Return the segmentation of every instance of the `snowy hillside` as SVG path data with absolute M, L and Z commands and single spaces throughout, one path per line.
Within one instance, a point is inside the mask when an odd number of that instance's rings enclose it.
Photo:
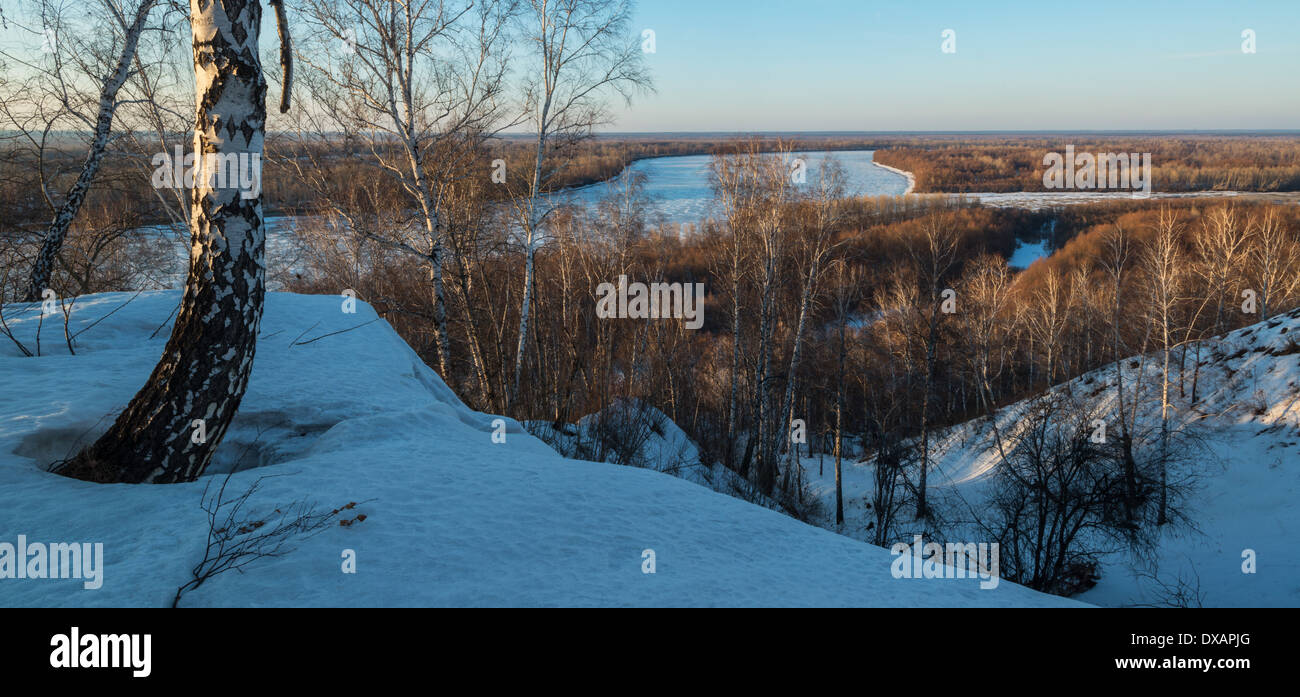
M 1196 451 L 1176 476 L 1195 480 L 1184 510 L 1194 525 L 1161 529 L 1154 560 L 1139 560 L 1125 552 L 1110 553 L 1102 558 L 1100 582 L 1077 599 L 1104 606 L 1163 604 L 1171 587 L 1199 588 L 1206 606 L 1293 606 L 1300 601 L 1300 557 L 1295 544 L 1300 534 L 1300 323 L 1300 310 L 1204 342 L 1199 346 L 1200 370 L 1196 371 L 1197 346 L 1189 348 L 1185 375 L 1172 375 L 1175 427 L 1196 434 Z M 942 518 L 959 521 L 986 506 L 987 489 L 1000 460 L 989 418 L 969 422 L 937 434 L 930 483 Z M 842 533 L 862 540 L 870 536 L 866 529 L 873 516 L 867 507 L 873 485 L 872 463 L 850 461 L 844 466 L 846 520 Z M 1125 387 L 1131 401 L 1134 384 L 1142 382 L 1138 427 L 1154 431 L 1159 415 L 1160 362 L 1155 355 L 1123 361 Z M 1108 366 L 1054 388 L 1085 400 L 1111 421 L 1117 409 L 1114 366 Z M 816 457 L 802 462 L 813 491 L 834 515 L 834 472 L 828 458 L 821 476 Z M 1003 437 L 1013 439 L 1029 406 L 1024 401 L 999 410 L 996 422 Z M 1243 553 L 1253 551 L 1258 564 L 1257 573 L 1242 573 Z M 946 531 L 957 536 L 974 533 L 957 525 Z M 904 538 L 916 523 L 902 521 Z M 819 522 L 835 530 L 833 518 Z M 1199 400 L 1190 400 L 1194 382 Z
M 605 462 L 650 469 L 677 477 L 728 495 L 775 510 L 781 510 L 776 502 L 765 496 L 743 477 L 719 463 L 706 464 L 701 461 L 700 448 L 681 427 L 659 409 L 640 399 L 621 399 L 597 413 L 587 415 L 574 424 L 564 424 L 558 428 L 552 423 L 536 421 L 524 423 L 526 430 L 549 445 L 564 457 L 599 462 Z
M 869 605 L 873 606 L 1074 605 L 1006 582 L 982 591 L 977 579 L 893 579 L 890 551 L 867 545 L 655 471 L 564 459 L 508 419 L 506 443 L 493 443 L 493 416 L 470 412 L 367 305 L 345 315 L 338 298 L 270 293 L 250 387 L 214 470 L 228 470 L 245 457 L 227 489 L 244 492 L 258 477 L 273 475 L 247 507 L 266 514 L 306 498 L 329 510 L 355 501 L 348 526 L 334 525 L 282 557 L 260 559 L 238 573 L 220 575 L 183 597 L 182 606 L 355 605 Z M 200 504 L 206 482 L 171 485 L 95 485 L 48 474 L 43 468 L 96 437 L 143 383 L 166 340 L 177 291 L 140 294 L 104 294 L 80 298 L 71 317 L 77 355 L 68 355 L 60 313 L 46 318 L 40 337 L 41 357 L 26 357 L 6 338 L 0 349 L 0 542 L 102 542 L 105 560 L 102 588 L 89 591 L 80 580 L 0 578 L 0 605 L 166 606 L 203 555 L 208 526 Z M 11 304 L 4 315 L 19 340 L 35 350 L 39 313 Z M 344 550 L 355 551 L 356 574 L 342 573 Z M 655 574 L 643 573 L 643 550 L 654 550 Z

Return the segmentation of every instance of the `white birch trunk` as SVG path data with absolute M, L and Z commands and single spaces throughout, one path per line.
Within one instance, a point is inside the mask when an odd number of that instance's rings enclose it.
M 181 482 L 195 480 L 208 466 L 242 400 L 251 371 L 265 294 L 265 233 L 260 195 L 246 198 L 238 186 L 216 186 L 209 177 L 196 177 L 192 195 L 190 267 L 182 303 L 172 334 L 152 375 L 105 435 L 63 467 L 64 474 L 99 482 Z M 196 153 L 239 157 L 246 174 L 260 178 L 266 111 L 266 86 L 257 49 L 262 10 L 258 0 L 190 0 L 196 87 L 196 111 L 194 145 Z

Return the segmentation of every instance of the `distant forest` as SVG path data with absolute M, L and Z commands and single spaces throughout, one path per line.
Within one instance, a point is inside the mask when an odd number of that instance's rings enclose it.
M 1279 192 L 1300 191 L 1300 136 L 1162 135 L 1143 137 L 1108 138 L 1062 135 L 1037 137 L 944 137 L 920 138 L 912 143 L 895 145 L 874 155 L 877 162 L 913 173 L 916 178 L 916 193 L 954 193 L 1043 191 L 1044 154 L 1063 151 L 1068 143 L 1078 152 L 1107 153 L 1151 153 L 1153 192 L 1224 191 Z
M 626 134 L 555 143 L 551 157 L 563 162 L 546 182 L 550 190 L 583 186 L 611 179 L 636 160 L 657 157 L 724 153 L 755 144 L 772 151 L 780 143 L 802 150 L 876 150 L 876 162 L 912 173 L 916 179 L 915 193 L 953 193 L 1043 191 L 1044 153 L 1062 151 L 1068 142 L 1080 153 L 1152 152 L 1153 190 L 1165 192 L 1210 191 L 1300 192 L 1300 136 L 1161 135 L 1129 138 L 1108 138 L 1073 136 L 882 136 L 832 135 L 745 138 L 723 135 Z M 377 200 L 399 201 L 405 194 L 345 139 L 308 143 L 292 134 L 268 134 L 264 178 L 269 214 L 290 214 L 320 208 L 319 192 L 303 183 L 292 163 L 310 149 L 310 158 L 344 164 L 358 180 L 378 183 Z M 51 214 L 39 192 L 47 187 L 58 192 L 74 179 L 85 153 L 76 142 L 40 149 L 0 138 L 0 207 L 7 211 L 3 224 L 9 230 L 43 227 Z M 130 211 L 123 223 L 140 226 L 169 220 L 146 176 L 149 156 L 159 151 L 158 142 L 146 134 L 133 134 L 109 146 L 119 155 L 107 159 L 87 200 L 91 209 L 115 208 L 118 217 Z M 531 145 L 525 138 L 499 137 L 484 144 L 479 154 L 481 171 L 488 172 L 492 159 L 504 158 L 513 172 L 525 167 Z

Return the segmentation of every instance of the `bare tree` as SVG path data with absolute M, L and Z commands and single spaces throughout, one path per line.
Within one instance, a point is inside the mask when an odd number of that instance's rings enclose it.
M 1011 299 L 1011 274 L 1005 260 L 995 256 L 983 256 L 973 260 L 961 288 L 961 297 L 965 299 L 965 309 L 959 316 L 963 326 L 963 338 L 967 346 L 966 359 L 976 380 L 980 403 L 986 413 L 993 414 L 997 401 L 992 384 L 1001 372 L 1001 360 L 995 366 L 994 353 L 1001 353 L 1003 344 L 1009 331 L 1007 312 Z
M 1175 345 L 1174 336 L 1178 329 L 1175 325 L 1175 314 L 1181 299 L 1184 263 L 1182 256 L 1182 243 L 1183 225 L 1178 216 L 1167 208 L 1161 208 L 1153 239 L 1145 251 L 1142 259 L 1148 287 L 1147 315 L 1159 337 L 1162 358 L 1160 420 L 1159 485 L 1160 489 L 1157 525 L 1163 525 L 1167 522 L 1168 468 L 1171 420 L 1173 407 L 1170 394 L 1171 376 L 1171 352 Z
M 832 250 L 832 234 L 839 219 L 838 199 L 844 194 L 843 167 L 832 157 L 828 156 L 820 164 L 816 188 L 810 195 L 813 210 L 811 235 L 804 238 L 803 260 L 806 270 L 804 275 L 797 321 L 788 369 L 785 394 L 782 405 L 786 442 L 793 427 L 797 378 L 803 351 L 803 343 L 816 293 L 822 267 Z M 791 461 L 786 470 L 785 486 L 789 488 L 791 473 L 799 467 L 797 457 L 791 448 Z
M 756 483 L 763 494 L 771 495 L 777 482 L 778 471 L 774 432 L 782 428 L 772 407 L 771 385 L 776 317 L 776 291 L 779 281 L 778 274 L 784 260 L 788 234 L 787 219 L 790 213 L 787 207 L 794 197 L 789 145 L 777 144 L 776 153 L 768 155 L 751 154 L 750 163 L 756 168 L 762 193 L 754 220 L 753 235 L 757 251 L 754 257 L 756 268 L 754 275 L 760 280 L 755 290 L 759 298 L 757 365 L 755 372 L 755 392 L 754 407 L 755 441 L 758 455 Z
M 930 461 L 930 423 L 933 387 L 939 342 L 939 326 L 941 315 L 943 284 L 956 262 L 959 239 L 950 216 L 929 217 L 923 222 L 921 232 L 909 250 L 920 277 L 926 296 L 920 308 L 925 321 L 923 338 L 924 346 L 923 384 L 921 399 L 920 427 L 921 459 L 919 467 L 916 518 L 929 516 L 927 500 L 927 479 Z
M 602 98 L 611 89 L 630 99 L 632 89 L 649 87 L 649 78 L 642 65 L 642 48 L 628 32 L 631 15 L 630 0 L 528 0 L 523 13 L 523 33 L 532 46 L 534 63 L 523 71 L 528 81 L 525 107 L 535 141 L 527 188 L 516 192 L 515 204 L 522 233 L 525 260 L 518 337 L 511 388 L 511 407 L 515 409 L 529 335 L 535 281 L 537 248 L 543 241 L 542 227 L 551 208 L 541 195 L 547 188 L 553 171 L 549 160 L 553 150 L 571 141 L 589 135 L 593 127 L 607 120 Z
M 1213 209 L 1204 217 L 1199 235 L 1194 236 L 1195 246 L 1199 257 L 1197 266 L 1215 308 L 1213 334 L 1222 334 L 1225 330 L 1225 305 L 1231 293 L 1233 280 L 1240 271 L 1240 267 L 1246 252 L 1246 235 L 1237 210 L 1233 205 L 1224 205 Z
M 1068 327 L 1070 296 L 1065 278 L 1059 270 L 1052 268 L 1044 274 L 1041 286 L 1034 292 L 1035 300 L 1032 311 L 1028 313 L 1028 320 L 1029 329 L 1035 340 L 1035 344 L 1045 353 L 1045 376 L 1047 384 L 1054 384 L 1057 372 L 1063 335 Z
M 859 266 L 850 267 L 844 259 L 835 261 L 834 283 L 832 287 L 831 304 L 834 315 L 837 338 L 837 363 L 836 368 L 834 441 L 836 504 L 836 524 L 841 525 L 844 521 L 842 470 L 843 449 L 845 365 L 847 354 L 847 325 L 861 295 L 862 274 Z
M 716 155 L 711 162 L 710 179 L 716 198 L 720 201 L 725 219 L 727 240 L 725 259 L 715 271 L 716 275 L 727 280 L 726 286 L 730 301 L 731 345 L 725 462 L 728 467 L 739 470 L 742 475 L 747 475 L 748 458 L 737 468 L 735 460 L 735 444 L 739 434 L 739 398 L 742 344 L 741 337 L 742 315 L 742 287 L 747 252 L 744 240 L 752 225 L 761 191 L 756 168 L 752 166 L 756 145 L 750 144 L 751 153 Z
M 1122 338 L 1122 325 L 1125 282 L 1134 262 L 1131 238 L 1121 226 L 1116 225 L 1107 237 L 1100 266 L 1110 282 L 1111 308 L 1111 334 L 1118 421 L 1120 426 L 1119 447 L 1124 490 L 1123 509 L 1126 520 L 1132 522 L 1141 499 L 1141 491 L 1138 468 L 1134 452 L 1134 425 L 1141 382 L 1141 372 L 1137 372 L 1130 409 L 1125 406 L 1126 393 L 1123 363 L 1129 351 Z
M 1000 545 L 1002 573 L 1006 578 L 1041 591 L 1065 594 L 1085 590 L 1096 582 L 1095 571 L 1100 554 L 1118 549 L 1120 540 L 1132 532 L 1110 513 L 1121 488 L 1104 446 L 1091 442 L 1089 424 L 1099 415 L 1095 406 L 1078 402 L 1064 395 L 1050 392 L 1027 403 L 1016 440 L 994 472 L 989 506 L 979 517 L 979 523 Z
M 1259 319 L 1267 319 L 1300 289 L 1300 275 L 1295 267 L 1300 261 L 1300 245 L 1288 232 L 1284 223 L 1279 216 L 1276 208 L 1270 207 L 1260 218 L 1251 220 L 1247 254 L 1251 261 L 1252 279 L 1259 298 Z
M 382 228 L 368 224 L 333 195 L 327 197 L 335 213 L 345 218 L 351 231 L 427 264 L 438 372 L 450 382 L 449 349 L 444 274 L 446 259 L 445 209 L 450 187 L 466 176 L 482 176 L 479 147 L 500 129 L 512 124 L 502 114 L 507 65 L 506 31 L 515 8 L 513 2 L 500 1 L 310 0 L 302 11 L 315 30 L 313 50 L 300 53 L 300 60 L 312 69 L 307 82 L 324 111 L 325 126 L 318 126 L 290 160 L 304 180 L 315 182 L 318 190 L 329 192 L 337 182 L 322 180 L 332 169 L 309 157 L 310 169 L 298 155 L 316 152 L 313 146 L 333 132 L 362 143 L 381 172 L 391 177 L 416 213 L 417 224 Z M 345 53 L 337 62 L 330 53 Z
M 906 469 L 919 449 L 915 439 L 908 437 L 907 401 L 901 396 L 914 394 L 913 343 L 908 326 L 914 319 L 905 315 L 915 312 L 919 295 L 915 275 L 901 269 L 895 271 L 893 283 L 877 290 L 873 300 L 877 320 L 873 322 L 862 348 L 873 349 L 880 355 L 883 366 L 875 381 L 863 370 L 856 378 L 865 395 L 874 387 L 877 397 L 866 401 L 864 417 L 867 428 L 862 445 L 874 447 L 872 496 L 870 506 L 875 519 L 868 529 L 873 531 L 873 543 L 886 546 L 891 540 L 895 522 L 906 507 Z
M 44 22 L 46 49 L 53 62 L 52 70 L 44 71 L 55 80 L 47 95 L 60 107 L 47 121 L 40 137 L 48 137 L 56 119 L 66 115 L 92 131 L 86 155 L 78 175 L 64 196 L 44 234 L 41 248 L 34 262 L 24 300 L 39 301 L 44 290 L 49 287 L 52 270 L 67 233 L 83 202 L 99 170 L 111 136 L 114 117 L 120 105 L 118 93 L 131 75 L 137 47 L 155 0 L 138 0 L 132 13 L 127 14 L 117 3 L 103 0 L 102 5 L 110 27 L 121 33 L 120 45 L 115 43 L 117 51 L 104 74 L 88 55 L 71 56 L 59 47 L 62 8 L 51 2 L 41 2 L 39 14 Z M 99 88 L 96 113 L 93 120 L 75 97 L 70 77 L 64 73 L 73 69 L 64 62 L 77 58 L 86 73 L 100 76 L 102 83 Z M 17 61 L 29 68 L 37 67 L 25 61 Z M 65 36 L 69 44 L 74 43 L 72 36 Z
M 496 216 L 500 209 L 489 205 L 486 189 L 488 185 L 480 178 L 467 177 L 445 188 L 443 200 L 446 209 L 443 219 L 449 253 L 449 270 L 451 294 L 465 328 L 465 336 L 479 409 L 502 414 L 506 409 L 500 364 L 501 351 L 489 354 L 480 335 L 482 331 L 495 326 L 490 319 L 482 319 L 483 298 L 496 297 L 484 273 L 485 259 L 500 252 L 505 246 L 504 227 Z M 508 287 L 508 278 L 501 282 Z

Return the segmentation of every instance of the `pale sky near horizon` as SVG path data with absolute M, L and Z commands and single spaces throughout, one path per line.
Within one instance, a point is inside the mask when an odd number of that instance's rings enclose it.
M 869 0 L 639 0 L 634 21 L 636 31 L 654 30 L 655 53 L 646 55 L 657 92 L 635 98 L 630 109 L 617 101 L 609 131 L 858 131 L 1300 129 L 1300 0 L 1187 1 L 1183 2 L 1011 0 L 981 2 Z M 1254 30 L 1256 53 L 1243 53 L 1242 32 Z M 945 29 L 955 31 L 955 54 L 941 51 Z
M 645 55 L 656 91 L 636 96 L 630 108 L 616 98 L 611 102 L 613 119 L 602 132 L 1222 130 L 1300 129 L 1300 0 L 690 0 L 638 0 L 631 29 L 638 37 L 646 28 L 654 32 L 655 51 Z M 275 36 L 269 12 L 263 30 L 264 51 L 273 56 Z M 18 15 L 18 0 L 0 0 L 0 8 L 11 20 Z M 1244 30 L 1254 31 L 1256 53 L 1242 52 Z M 943 53 L 944 31 L 954 31 L 956 52 Z M 0 31 L 0 48 L 18 34 L 12 25 Z

